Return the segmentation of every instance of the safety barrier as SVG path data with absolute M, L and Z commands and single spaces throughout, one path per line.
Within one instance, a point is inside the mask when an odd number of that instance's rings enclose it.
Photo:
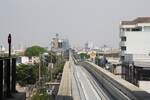
M 59 88 L 58 94 L 57 95 L 56 100 L 72 100 L 72 94 L 71 79 L 71 69 L 69 63 L 69 62 L 68 60 L 65 64 L 63 71 L 61 82 Z
M 116 100 L 149 100 L 150 98 L 150 94 L 143 90 L 142 90 L 134 85 L 120 78 L 115 76 L 115 75 L 104 69 L 90 62 L 84 62 L 80 64 L 85 67 L 89 72 L 93 74 L 97 80 L 98 81 L 102 84 L 102 85 L 115 99 Z

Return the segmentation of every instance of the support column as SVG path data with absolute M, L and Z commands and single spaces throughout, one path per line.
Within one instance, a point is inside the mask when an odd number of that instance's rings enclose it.
M 10 59 L 6 58 L 8 59 L 5 59 L 5 89 L 6 89 L 5 93 L 6 97 L 10 97 L 11 96 L 10 89 Z
M 3 61 L 4 60 L 0 59 L 0 100 L 3 100 Z
M 11 90 L 14 94 L 16 91 L 16 58 L 12 58 L 12 77 L 11 86 Z

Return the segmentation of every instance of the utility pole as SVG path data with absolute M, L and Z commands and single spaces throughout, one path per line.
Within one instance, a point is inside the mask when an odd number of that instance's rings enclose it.
M 51 66 L 50 70 L 51 76 L 51 82 L 52 80 L 52 65 L 53 67 L 52 62 L 52 51 L 51 53 Z
M 41 75 L 41 60 L 39 63 L 39 81 L 40 83 Z
M 42 66 L 41 61 L 41 54 L 39 54 L 39 61 L 40 59 L 39 64 L 39 83 L 41 80 L 41 64 Z

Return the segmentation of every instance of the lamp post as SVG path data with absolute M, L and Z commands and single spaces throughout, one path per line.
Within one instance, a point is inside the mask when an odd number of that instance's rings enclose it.
M 11 57 L 11 34 L 9 34 L 8 37 L 9 50 L 9 57 Z
M 10 59 L 11 55 L 11 34 L 9 34 L 8 37 L 9 53 L 8 57 L 9 55 L 9 58 L 7 59 L 5 59 L 5 68 L 6 70 L 5 75 L 6 89 L 6 96 L 9 97 L 11 96 L 11 89 L 9 88 L 11 88 L 10 84 L 11 84 L 10 78 L 11 72 L 10 74 L 11 68 L 10 70 L 11 62 L 10 60 L 12 59 Z

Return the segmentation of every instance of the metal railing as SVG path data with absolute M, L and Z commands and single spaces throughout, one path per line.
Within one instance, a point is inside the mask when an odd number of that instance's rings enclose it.
M 3 98 L 11 97 L 11 94 L 16 92 L 16 58 L 0 58 L 0 100 L 3 100 Z

